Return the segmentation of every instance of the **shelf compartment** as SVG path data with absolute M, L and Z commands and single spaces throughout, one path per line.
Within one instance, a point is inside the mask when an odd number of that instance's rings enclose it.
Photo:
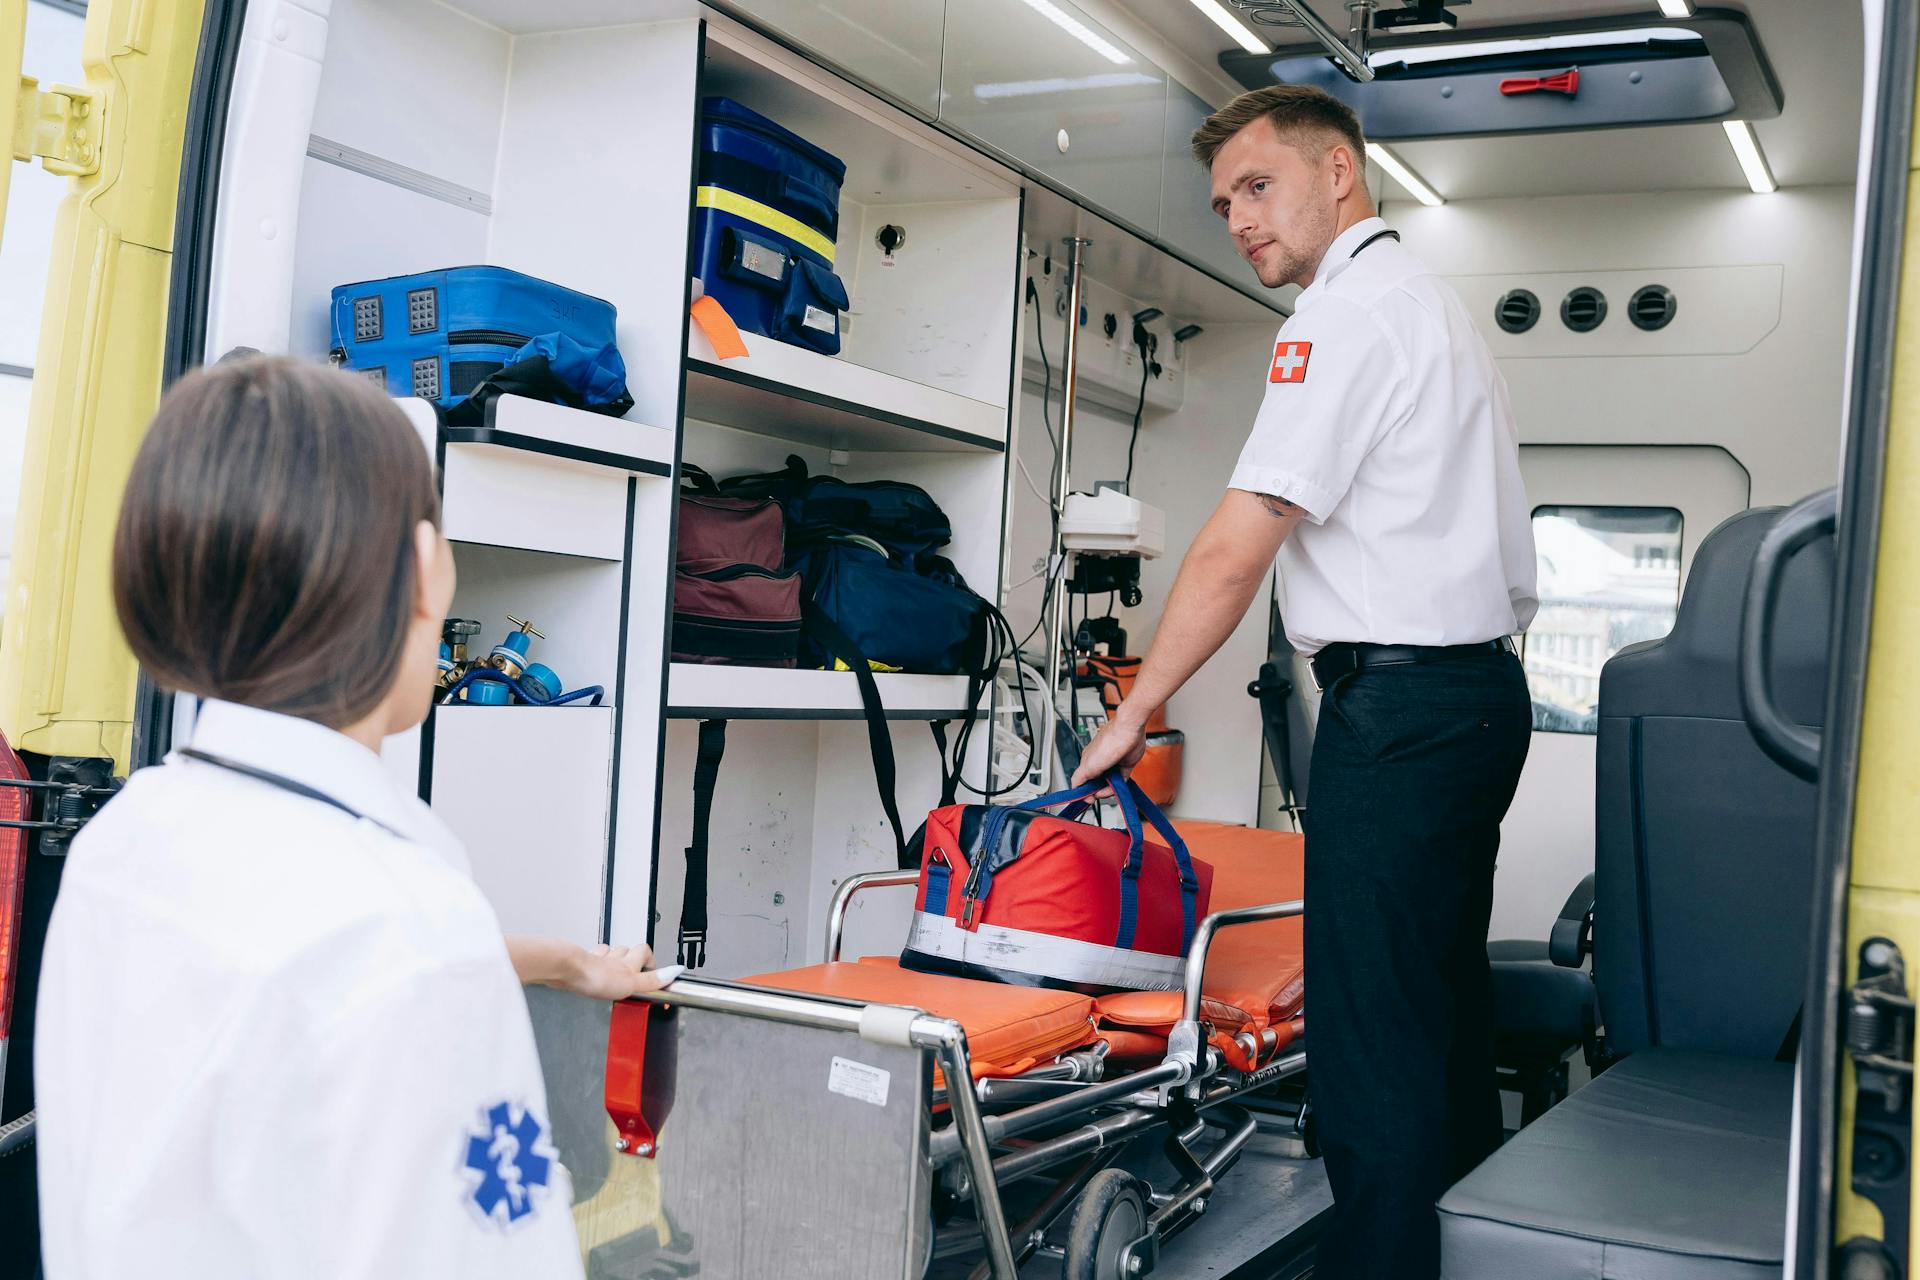
M 999 452 L 1005 449 L 1007 414 L 1003 408 L 758 335 L 742 333 L 749 355 L 722 361 L 696 326 L 689 336 L 686 417 L 825 448 L 874 451 Z
M 453 541 L 616 561 L 626 556 L 628 476 L 663 478 L 672 474 L 674 433 L 653 426 L 515 396 L 501 396 L 492 406 L 486 427 L 442 428 L 431 404 L 411 397 L 397 401 L 422 437 L 440 455 L 444 532 Z
M 607 854 L 607 820 L 615 717 L 612 707 L 499 707 L 449 706 L 436 709 L 432 730 L 432 807 L 466 845 L 475 881 L 496 910 L 503 931 L 561 937 L 587 946 L 599 941 Z M 523 771 L 529 762 L 556 762 L 562 767 L 542 770 L 536 780 Z
M 518 396 L 503 395 L 492 404 L 486 427 L 446 430 L 448 441 L 490 444 L 607 468 L 663 476 L 671 474 L 675 438 L 670 430 L 634 420 L 619 418 Z
M 678 663 L 670 666 L 667 716 L 678 719 L 787 719 L 814 720 L 859 719 L 864 715 L 858 685 L 854 673 Z M 966 676 L 876 673 L 875 678 L 888 719 L 906 720 L 959 718 L 966 715 Z

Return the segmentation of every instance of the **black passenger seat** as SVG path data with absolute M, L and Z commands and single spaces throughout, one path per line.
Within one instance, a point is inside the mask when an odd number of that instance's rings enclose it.
M 1778 508 L 1749 510 L 1720 525 L 1699 548 L 1674 629 L 1666 638 L 1623 648 L 1603 670 L 1599 706 L 1593 971 L 1608 1050 L 1626 1057 L 1524 1130 L 1440 1199 L 1444 1278 L 1451 1280 L 1754 1280 L 1782 1275 L 1788 1190 L 1793 1031 L 1806 984 L 1815 850 L 1815 788 L 1774 763 L 1755 744 L 1743 717 L 1737 666 L 1746 582 L 1759 542 L 1780 514 Z M 1773 696 L 1791 720 L 1816 727 L 1823 721 L 1833 570 L 1830 544 L 1818 544 L 1790 561 L 1773 616 Z

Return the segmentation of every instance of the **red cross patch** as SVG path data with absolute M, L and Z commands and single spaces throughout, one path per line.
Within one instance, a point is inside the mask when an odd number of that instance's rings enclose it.
M 1270 375 L 1270 383 L 1305 383 L 1311 343 L 1281 341 L 1276 343 Z

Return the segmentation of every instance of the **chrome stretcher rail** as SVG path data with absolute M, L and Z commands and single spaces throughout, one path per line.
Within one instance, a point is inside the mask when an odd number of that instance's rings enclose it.
M 935 1051 L 948 1080 L 966 1080 L 972 1078 L 965 1029 L 956 1021 L 934 1017 L 916 1009 L 788 994 L 743 985 L 682 977 L 668 989 L 634 997 L 640 1001 L 854 1033 L 874 1042 Z M 957 1146 L 975 1186 L 984 1192 L 975 1196 L 975 1208 L 994 1275 L 1002 1280 L 1016 1280 L 1017 1271 L 1003 1206 L 994 1188 L 991 1146 L 984 1131 L 978 1100 L 971 1089 L 950 1090 L 949 1102 Z
M 902 886 L 917 886 L 919 875 L 918 870 L 901 870 L 858 874 L 850 877 L 837 887 L 831 900 L 828 917 L 824 956 L 825 963 L 834 963 L 839 960 L 846 915 L 851 899 L 858 893 L 871 888 Z
M 1207 1048 L 1200 1020 L 1206 968 L 1214 938 L 1226 928 L 1300 916 L 1305 904 L 1296 900 L 1217 912 L 1206 917 L 1196 929 L 1183 971 L 1181 1020 L 1170 1031 L 1166 1056 L 1159 1064 L 1113 1080 L 1090 1084 L 994 1117 L 981 1115 L 981 1098 L 972 1087 L 946 1091 L 954 1123 L 929 1137 L 929 1155 L 935 1167 L 963 1159 L 988 1256 L 979 1272 L 1011 1280 L 1019 1262 L 1032 1252 L 1034 1223 L 1048 1217 L 1037 1213 L 1010 1234 L 999 1189 L 1079 1157 L 1088 1161 L 1068 1182 L 1080 1183 L 1121 1145 L 1169 1122 L 1171 1091 L 1182 1087 L 1190 1105 L 1208 1110 L 1304 1070 L 1306 1053 L 1301 1049 L 1230 1080 L 1218 1079 L 1219 1058 Z M 1201 1211 L 1217 1175 L 1234 1161 L 1254 1132 L 1253 1117 L 1242 1114 L 1207 1160 L 1195 1164 L 1192 1181 L 1157 1207 L 1150 1221 L 1155 1241 Z M 971 1080 L 964 1032 L 956 1022 L 895 1008 L 887 1017 L 909 1015 L 907 1043 L 938 1050 L 947 1080 Z M 865 889 L 917 885 L 917 871 L 884 871 L 850 877 L 835 889 L 829 912 L 823 957 L 828 964 L 839 961 L 850 900 Z M 793 1002 L 805 1016 L 828 1017 L 830 1025 L 860 1031 L 861 1006 L 756 992 L 756 996 Z M 1019 1135 L 1084 1116 L 1089 1123 L 994 1160 L 993 1150 Z M 1241 1036 L 1254 1054 L 1277 1042 L 1277 1032 Z M 1094 1115 L 1100 1108 L 1118 1108 L 1109 1115 Z M 816 1012 L 825 1003 L 831 1013 Z

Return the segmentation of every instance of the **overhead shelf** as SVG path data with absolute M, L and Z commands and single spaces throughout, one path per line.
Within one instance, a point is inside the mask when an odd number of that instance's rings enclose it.
M 721 361 L 697 326 L 690 331 L 687 366 L 686 417 L 825 448 L 901 451 L 1004 451 L 1008 412 L 1001 407 L 755 334 L 742 333 L 749 355 Z
M 668 717 L 684 719 L 859 719 L 864 715 L 857 681 L 853 673 L 676 663 L 670 665 Z M 963 676 L 877 673 L 875 678 L 888 719 L 958 719 L 966 714 L 967 679 Z
M 485 427 L 445 429 L 447 442 L 486 444 L 518 449 L 582 463 L 663 476 L 671 474 L 674 443 L 673 432 L 652 425 L 512 395 L 503 395 L 494 402 Z

